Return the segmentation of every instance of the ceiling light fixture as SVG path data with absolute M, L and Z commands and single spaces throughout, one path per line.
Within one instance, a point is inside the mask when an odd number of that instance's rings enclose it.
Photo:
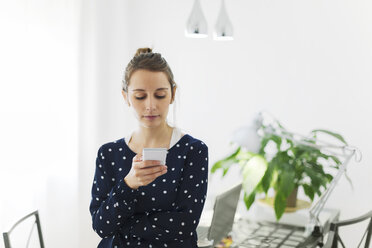
M 226 8 L 225 5 L 224 0 L 221 0 L 221 7 L 217 21 L 215 26 L 214 35 L 214 39 L 217 40 L 233 40 L 233 27 L 227 14 Z
M 195 0 L 194 3 L 193 8 L 186 25 L 185 34 L 186 37 L 199 38 L 204 38 L 208 36 L 208 34 L 207 23 L 201 8 L 200 2 L 199 0 Z

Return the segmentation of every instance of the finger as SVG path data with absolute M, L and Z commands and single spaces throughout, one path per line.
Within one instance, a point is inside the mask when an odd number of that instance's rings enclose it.
M 157 173 L 151 174 L 153 175 L 148 175 L 142 178 L 141 179 L 143 186 L 145 186 L 149 184 L 154 181 L 154 180 L 160 176 L 165 175 L 163 174 L 167 173 L 167 170 L 162 171 Z
M 149 163 L 145 161 L 141 161 L 143 160 L 139 161 L 133 161 L 133 163 L 132 163 L 134 168 L 137 169 L 142 169 L 150 167 L 157 166 L 159 165 L 159 163 L 155 163 L 155 165 L 151 163 Z
M 132 161 L 135 162 L 136 162 L 142 161 L 142 155 L 140 154 L 136 154 L 138 155 L 134 156 Z
M 146 175 L 150 175 L 159 171 L 166 170 L 167 170 L 167 167 L 165 166 L 160 165 L 148 167 L 141 168 L 141 167 L 140 163 L 134 165 L 134 173 L 136 177 L 142 177 Z
M 143 182 L 147 182 L 147 184 L 153 181 L 158 177 L 165 174 L 167 171 L 168 170 L 163 170 L 152 174 L 141 177 L 141 181 Z
M 150 175 L 154 174 L 158 172 L 163 172 L 161 171 L 167 170 L 167 166 L 162 165 L 158 165 L 158 166 L 149 167 L 141 169 L 142 175 L 147 176 L 145 175 Z
M 141 168 L 154 166 L 161 165 L 161 161 L 155 160 L 146 160 L 144 161 L 143 162 L 141 167 L 143 167 Z

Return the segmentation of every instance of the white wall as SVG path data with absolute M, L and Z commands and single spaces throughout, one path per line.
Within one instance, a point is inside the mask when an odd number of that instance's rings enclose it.
M 116 137 L 118 130 L 126 130 L 128 126 L 126 118 L 129 114 L 122 111 L 125 105 L 121 103 L 120 78 L 123 71 L 123 57 L 128 57 L 128 34 L 126 30 L 127 2 L 119 0 L 111 1 L 97 1 L 83 0 L 82 5 L 81 20 L 81 37 L 80 48 L 81 56 L 80 65 L 79 104 L 79 194 L 78 206 L 79 216 L 79 247 L 96 247 L 100 240 L 97 234 L 93 231 L 89 208 L 91 198 L 90 192 L 94 174 L 96 157 L 99 146 L 109 141 Z M 117 117 L 113 122 L 113 116 Z
M 0 115 L 0 152 L 1 156 L 0 173 L 0 232 L 7 231 L 19 219 L 34 210 L 39 210 L 46 247 L 77 247 L 78 238 L 77 199 L 78 188 L 77 179 L 77 150 L 78 146 L 77 125 L 78 70 L 79 18 L 80 4 L 74 0 L 56 1 L 44 0 L 32 1 L 26 0 L 0 1 Z M 0 247 L 3 247 L 3 241 L 1 236 Z
M 124 68 L 138 47 L 149 46 L 164 55 L 171 66 L 180 89 L 178 124 L 192 135 L 205 141 L 209 146 L 211 164 L 226 155 L 230 148 L 228 144 L 233 130 L 246 123 L 253 114 L 261 110 L 267 110 L 281 120 L 290 130 L 305 134 L 313 128 L 325 128 L 341 133 L 349 142 L 362 150 L 364 156 L 361 164 L 351 162 L 348 173 L 354 183 L 354 192 L 343 178 L 327 205 L 341 208 L 343 218 L 352 217 L 370 210 L 372 203 L 370 196 L 371 157 L 369 144 L 372 137 L 370 130 L 372 123 L 371 99 L 372 33 L 372 2 L 359 0 L 303 1 L 252 1 L 236 0 L 226 1 L 227 9 L 235 30 L 235 40 L 231 42 L 214 42 L 211 35 L 219 9 L 219 1 L 205 0 L 201 2 L 210 30 L 210 36 L 205 39 L 188 39 L 184 37 L 184 29 L 193 1 L 149 0 L 132 1 L 96 1 L 92 27 L 95 45 L 92 49 L 95 55 L 93 75 L 99 88 L 99 98 L 90 101 L 96 104 L 85 109 L 96 108 L 95 117 L 82 128 L 94 125 L 92 142 L 82 141 L 89 145 L 89 151 L 81 146 L 85 162 L 81 177 L 80 197 L 85 205 L 81 205 L 81 211 L 85 213 L 89 199 L 86 193 L 90 186 L 86 185 L 94 170 L 94 155 L 100 144 L 122 137 L 135 125 L 120 96 L 120 83 Z M 209 189 L 212 196 L 234 180 L 233 174 L 220 182 L 220 175 L 212 175 Z M 89 224 L 85 218 L 80 230 L 86 233 L 83 237 L 92 237 L 93 233 L 84 229 Z M 355 239 L 355 233 L 349 232 L 349 241 Z
M 211 164 L 224 156 L 231 150 L 228 144 L 232 131 L 246 123 L 253 114 L 263 109 L 269 111 L 282 121 L 291 131 L 305 133 L 314 128 L 327 128 L 341 133 L 351 144 L 360 148 L 364 156 L 361 164 L 351 163 L 348 172 L 354 184 L 354 192 L 343 178 L 327 205 L 341 208 L 343 218 L 353 217 L 371 209 L 372 201 L 370 195 L 371 158 L 369 145 L 372 135 L 368 128 L 372 125 L 371 99 L 372 33 L 372 3 L 366 0 L 296 1 L 261 1 L 226 0 L 226 6 L 235 30 L 235 40 L 231 42 L 218 42 L 211 39 L 212 30 L 219 10 L 219 1 L 200 0 L 211 32 L 207 39 L 186 39 L 183 30 L 194 1 L 149 0 L 77 1 L 18 0 L 1 2 L 0 77 L 1 150 L 2 160 L 0 168 L 0 226 L 3 231 L 21 215 L 34 208 L 40 208 L 46 244 L 52 247 L 95 247 L 99 239 L 92 229 L 88 210 L 97 149 L 101 144 L 122 137 L 135 127 L 136 123 L 122 100 L 120 86 L 124 68 L 138 47 L 149 46 L 166 57 L 173 70 L 179 89 L 178 125 L 194 136 L 205 141 L 209 146 Z M 221 181 L 219 174 L 211 175 L 209 195 L 213 196 L 235 180 L 236 171 Z M 349 231 L 348 241 L 354 240 L 356 231 Z

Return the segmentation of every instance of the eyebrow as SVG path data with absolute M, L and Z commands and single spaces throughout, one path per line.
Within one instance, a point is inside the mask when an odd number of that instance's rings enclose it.
M 170 88 L 160 88 L 156 89 L 156 91 L 164 90 L 168 90 Z M 142 89 L 135 89 L 131 91 L 138 91 L 143 92 L 146 90 Z

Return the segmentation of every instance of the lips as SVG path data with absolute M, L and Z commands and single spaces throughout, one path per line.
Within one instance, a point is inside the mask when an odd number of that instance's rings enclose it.
M 144 118 L 151 120 L 155 119 L 156 118 L 160 116 L 158 115 L 151 115 L 147 116 L 144 116 Z

